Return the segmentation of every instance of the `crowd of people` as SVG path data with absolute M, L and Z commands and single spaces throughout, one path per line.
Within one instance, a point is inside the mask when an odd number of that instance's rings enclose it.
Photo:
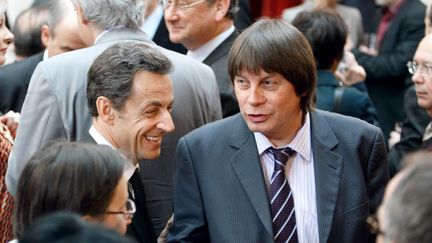
M 230 0 L 103 0 L 37 0 L 13 20 L 7 19 L 7 1 L 0 0 L 0 242 L 231 242 L 386 243 L 431 242 L 432 184 L 432 18 L 431 1 L 409 0 L 341 1 L 334 0 L 276 1 Z M 15 55 L 14 63 L 6 63 L 6 53 Z M 273 18 L 258 18 L 257 12 L 265 13 Z

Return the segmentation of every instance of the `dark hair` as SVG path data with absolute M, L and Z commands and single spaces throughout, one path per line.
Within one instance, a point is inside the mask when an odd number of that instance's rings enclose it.
M 140 42 L 128 41 L 116 44 L 106 49 L 103 53 L 98 56 L 90 68 L 88 73 L 87 94 L 88 107 L 90 112 L 93 117 L 97 117 L 98 113 L 96 105 L 96 101 L 98 97 L 103 96 L 109 99 L 112 103 L 115 109 L 121 110 L 132 93 L 133 82 L 136 74 L 143 71 L 146 71 L 163 75 L 167 74 L 171 71 L 172 65 L 170 61 L 166 56 L 156 49 Z
M 21 12 L 17 17 L 12 29 L 14 34 L 14 39 L 15 51 L 16 55 L 27 57 L 31 56 L 38 53 L 42 52 L 45 48 L 41 40 L 41 30 L 42 26 L 48 22 L 48 4 L 41 4 L 29 8 Z
M 21 243 L 47 243 L 45 242 L 54 243 L 74 243 L 78 242 L 83 243 L 131 243 L 135 241 L 122 237 L 114 231 L 98 225 L 89 223 L 85 221 L 77 214 L 68 212 L 57 212 L 45 216 L 38 219 L 26 229 L 19 241 Z
M 33 156 L 25 167 L 19 179 L 16 199 L 15 232 L 18 237 L 22 234 L 23 230 L 37 218 L 48 213 L 61 210 L 97 216 L 105 212 L 111 200 L 114 191 L 123 173 L 124 164 L 128 163 L 125 158 L 109 146 L 81 143 L 58 142 L 47 145 Z
M 319 9 L 312 11 L 304 11 L 299 13 L 294 19 L 292 23 L 308 40 L 313 50 L 313 53 L 315 57 L 316 63 L 318 69 L 330 69 L 335 60 L 340 61 L 343 56 L 345 43 L 347 38 L 348 32 L 347 27 L 344 21 L 337 12 L 330 9 Z
M 242 71 L 246 71 L 258 74 L 261 69 L 268 73 L 277 73 L 281 75 L 293 85 L 296 93 L 301 97 L 301 108 L 304 113 L 311 109 L 315 98 L 316 69 L 311 47 L 303 35 L 295 28 L 283 20 L 271 19 L 261 19 L 251 26 L 238 36 L 233 45 L 229 54 L 228 70 L 231 80 Z

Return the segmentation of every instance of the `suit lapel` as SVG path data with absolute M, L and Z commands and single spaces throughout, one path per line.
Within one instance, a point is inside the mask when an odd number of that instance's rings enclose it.
M 269 201 L 259 157 L 255 140 L 252 132 L 248 128 L 241 115 L 237 115 L 237 121 L 235 125 L 238 128 L 233 131 L 239 131 L 231 136 L 231 146 L 238 150 L 231 156 L 231 164 L 235 172 L 251 202 L 258 216 L 270 235 L 273 236 L 272 223 Z
M 229 52 L 233 42 L 239 34 L 238 33 L 236 29 L 232 34 L 219 45 L 203 62 L 205 64 L 210 66 L 220 58 L 227 55 L 228 51 Z
M 311 111 L 311 141 L 313 150 L 314 166 L 316 192 L 318 224 L 320 242 L 327 242 L 332 224 L 335 209 L 338 197 L 341 175 L 343 161 L 343 157 L 339 154 L 333 151 L 333 150 L 339 143 L 331 128 L 320 112 L 315 111 Z

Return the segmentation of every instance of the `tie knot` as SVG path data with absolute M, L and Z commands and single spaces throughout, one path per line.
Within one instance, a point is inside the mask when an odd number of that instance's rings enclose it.
M 269 152 L 274 156 L 275 168 L 275 170 L 283 170 L 284 167 L 289 158 L 293 155 L 294 151 L 290 148 L 289 147 L 278 149 L 271 147 L 267 149 L 269 150 Z

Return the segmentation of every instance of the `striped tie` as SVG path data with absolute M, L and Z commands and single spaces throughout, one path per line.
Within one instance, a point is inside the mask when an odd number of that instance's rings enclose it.
M 273 230 L 275 243 L 284 242 L 293 243 L 298 241 L 293 197 L 291 191 L 288 181 L 284 173 L 284 167 L 289 158 L 294 154 L 294 151 L 289 148 L 277 149 L 271 147 L 267 150 L 274 156 L 275 167 L 271 179 L 270 187 L 271 195 L 271 207 L 273 222 Z

